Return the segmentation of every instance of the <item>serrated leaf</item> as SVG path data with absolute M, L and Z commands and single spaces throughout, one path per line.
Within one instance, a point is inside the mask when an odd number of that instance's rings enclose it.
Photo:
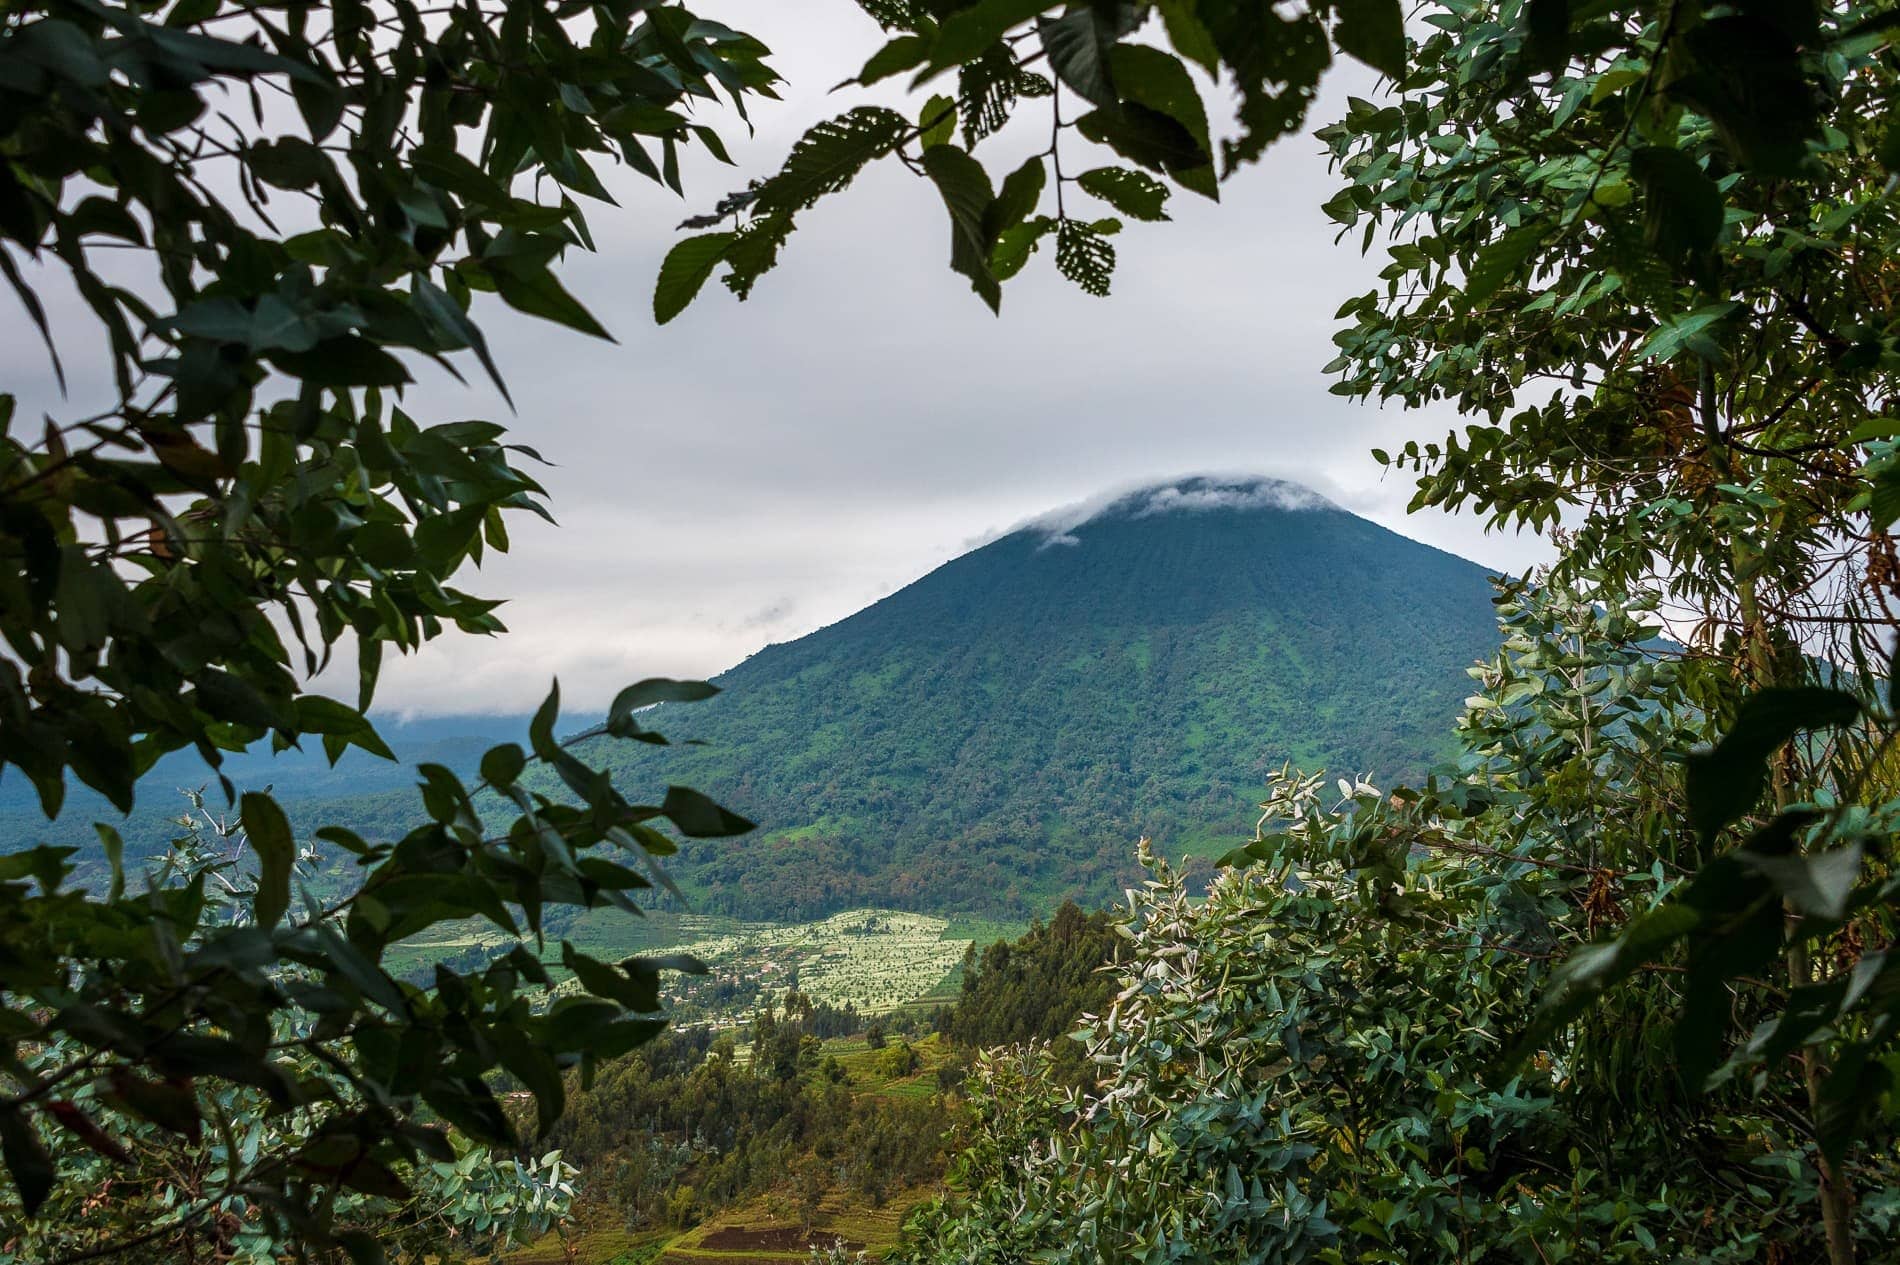
M 1000 307 L 1000 284 L 988 266 L 992 241 L 984 225 L 994 199 L 987 172 L 975 158 L 955 145 L 942 144 L 926 150 L 919 161 L 938 190 L 949 214 L 952 232 L 951 268 L 969 278 L 973 288 L 994 313 Z
M 766 180 L 757 192 L 755 204 L 760 212 L 795 211 L 808 207 L 824 196 L 845 188 L 866 164 L 883 154 L 892 151 L 911 128 L 905 116 L 889 108 L 865 106 L 814 126 L 795 144 L 780 172 Z
M 974 4 L 958 10 L 944 19 L 931 46 L 930 67 L 938 70 L 959 66 L 974 60 L 994 45 L 1011 29 L 1036 17 L 1052 6 L 1054 0 L 979 0 Z
M 1078 5 L 1058 17 L 1041 19 L 1038 23 L 1038 33 L 1050 67 L 1061 81 L 1084 99 L 1099 107 L 1112 108 L 1119 102 L 1110 62 L 1116 42 L 1116 32 L 1103 22 L 1096 5 Z
M 1167 186 L 1144 173 L 1127 168 L 1103 167 L 1084 172 L 1076 180 L 1083 190 L 1104 201 L 1131 218 L 1144 221 L 1164 221 L 1169 218 L 1163 208 L 1171 192 Z
M 733 232 L 718 232 L 689 237 L 675 244 L 665 257 L 657 277 L 653 299 L 653 312 L 657 324 L 666 324 L 689 306 L 738 235 Z
M 1113 245 L 1092 226 L 1072 220 L 1063 220 L 1057 228 L 1056 258 L 1058 270 L 1086 293 L 1104 298 L 1109 292 L 1116 256 Z

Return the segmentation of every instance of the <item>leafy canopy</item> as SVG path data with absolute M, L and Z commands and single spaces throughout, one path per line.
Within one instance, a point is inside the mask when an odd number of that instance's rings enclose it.
M 592 246 L 580 199 L 609 200 L 595 169 L 604 158 L 678 189 L 681 148 L 724 149 L 701 115 L 773 93 L 760 43 L 672 4 L 480 4 L 44 0 L 0 15 L 0 270 L 61 372 L 104 408 L 34 426 L 0 399 L 0 772 L 30 778 L 49 817 L 74 776 L 122 808 L 159 754 L 194 747 L 209 764 L 259 740 L 388 754 L 367 718 L 385 650 L 411 651 L 447 630 L 500 632 L 494 603 L 449 586 L 453 572 L 507 546 L 511 513 L 548 513 L 519 446 L 494 422 L 414 419 L 400 401 L 419 360 L 500 377 L 472 310 L 477 293 L 594 337 L 606 334 L 556 277 L 566 252 Z M 0 857 L 0 1149 L 12 1178 L 0 1241 L 79 1176 L 85 1152 L 141 1168 L 119 1139 L 149 1128 L 196 1142 L 238 1093 L 275 1121 L 263 1144 L 226 1153 L 218 1180 L 143 1222 L 132 1207 L 96 1209 L 97 1250 L 193 1250 L 229 1215 L 252 1217 L 293 1247 L 380 1256 L 376 1233 L 333 1224 L 349 1193 L 397 1198 L 425 1158 L 460 1163 L 444 1125 L 485 1146 L 516 1147 L 519 1133 L 493 1089 L 501 1071 L 532 1093 L 540 1130 L 561 1114 L 564 1072 L 632 1047 L 657 1026 L 659 962 L 605 963 L 566 953 L 580 990 L 552 1000 L 546 970 L 524 949 L 467 975 L 442 968 L 428 990 L 400 983 L 382 965 L 389 947 L 438 923 L 476 917 L 537 937 L 548 905 L 633 907 L 674 845 L 661 825 L 695 836 L 730 836 L 751 824 L 682 787 L 650 806 L 631 802 L 557 739 L 558 690 L 535 718 L 530 746 L 490 750 L 476 788 L 428 766 L 414 827 L 373 843 L 336 828 L 316 831 L 358 869 L 352 891 L 324 906 L 301 890 L 287 817 L 266 793 L 235 804 L 252 858 L 248 917 L 215 919 L 203 874 L 175 884 L 127 874 L 117 836 L 101 831 L 112 874 L 103 894 L 66 888 L 72 849 L 37 847 Z M 108 336 L 100 363 L 72 366 L 40 294 L 58 278 L 77 293 Z M 647 703 L 710 694 L 698 683 L 644 682 L 615 704 L 610 735 L 659 744 L 635 715 Z M 341 650 L 354 654 L 360 683 L 352 704 L 301 688 Z M 529 794 L 517 780 L 531 762 L 557 772 L 561 795 Z

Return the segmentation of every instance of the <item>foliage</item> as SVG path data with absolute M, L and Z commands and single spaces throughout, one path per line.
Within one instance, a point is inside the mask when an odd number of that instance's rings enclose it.
M 582 1170 L 581 1198 L 633 1226 L 660 1224 L 684 1225 L 775 1189 L 794 1176 L 793 1193 L 809 1212 L 834 1185 L 876 1206 L 899 1190 L 925 1183 L 941 1173 L 940 1137 L 947 1126 L 946 1112 L 934 1096 L 913 1097 L 885 1092 L 888 1077 L 912 1073 L 920 1056 L 909 1044 L 892 1044 L 873 1057 L 907 1054 L 903 1070 L 872 1068 L 861 1059 L 833 1056 L 813 1033 L 823 1016 L 795 993 L 781 1007 L 762 1010 L 752 1026 L 750 1057 L 741 1057 L 731 1033 L 716 1035 L 706 1028 L 676 1030 L 603 1067 L 592 1088 L 577 1093 L 552 1138 Z
M 1039 920 L 1016 942 L 995 941 L 978 955 L 974 943 L 966 955 L 959 995 L 954 1005 L 938 1016 L 938 1030 L 967 1051 L 1036 1043 L 1059 1042 L 1054 1051 L 1055 1074 L 1063 1084 L 1081 1084 L 1091 1073 L 1080 1042 L 1058 1041 L 1073 1030 L 1081 1015 L 1103 1011 L 1113 993 L 1113 978 L 1108 969 L 1119 957 L 1124 944 L 1107 911 L 1086 914 L 1072 902 L 1064 902 L 1045 925 Z
M 1824 1250 L 1818 1151 L 1805 1119 L 1802 1075 L 1784 1064 L 1750 1087 L 1732 1083 L 1705 1097 L 1683 1081 L 1660 1017 L 1678 1005 L 1679 975 L 1648 971 L 1578 1025 L 1547 1034 L 1512 1077 L 1491 1077 L 1503 1043 L 1529 1023 L 1556 963 L 1571 948 L 1635 912 L 1661 907 L 1685 879 L 1683 789 L 1668 756 L 1712 723 L 1677 665 L 1650 646 L 1639 612 L 1546 590 L 1512 592 L 1502 607 L 1505 651 L 1484 667 L 1462 727 L 1468 755 L 1423 791 L 1388 794 L 1361 780 L 1327 796 L 1322 778 L 1285 775 L 1266 801 L 1260 834 L 1199 900 L 1176 873 L 1147 854 L 1153 877 L 1129 899 L 1130 948 L 1114 1002 L 1082 1027 L 1101 1080 L 1077 1094 L 1059 1089 L 1045 1047 L 990 1058 L 978 1066 L 968 1144 L 952 1168 L 962 1196 L 919 1215 L 910 1229 L 909 1260 L 1594 1261 L 1665 1259 L 1698 1262 L 1813 1259 Z M 1891 1135 L 1842 1172 L 1856 1194 L 1854 1236 L 1891 1252 L 1899 1226 Z
M 1398 76 L 1406 62 L 1399 0 L 1323 0 L 1297 8 L 1271 8 L 1219 0 L 1166 0 L 1162 3 L 1051 3 L 1046 0 L 859 0 L 890 37 L 852 82 L 864 88 L 907 74 L 912 92 L 936 88 L 913 118 L 885 106 L 859 106 L 814 127 L 793 147 L 780 172 L 722 199 L 714 210 L 681 226 L 716 230 L 684 238 L 671 251 L 658 277 L 653 310 L 663 323 L 683 310 L 720 266 L 725 284 L 742 300 L 775 264 L 801 213 L 850 184 L 871 163 L 892 158 L 932 184 L 944 203 L 951 233 L 950 266 L 993 311 L 1000 307 L 1001 283 L 1019 272 L 1044 241 L 1053 241 L 1056 269 L 1088 294 L 1108 294 L 1121 220 L 1069 201 L 1078 191 L 1133 219 L 1163 219 L 1171 185 L 1216 200 L 1220 181 L 1300 126 L 1336 49 L 1388 76 Z M 1048 145 L 1004 174 L 986 170 L 977 149 L 1023 115 L 1024 126 L 1048 127 Z M 1232 126 L 1216 146 L 1196 71 L 1233 88 Z M 1077 136 L 1113 164 L 1074 171 Z
M 1850 1261 L 1848 1183 L 1834 1174 L 1856 1131 L 1891 1118 L 1898 992 L 1887 954 L 1896 912 L 1886 852 L 1897 807 L 1884 755 L 1893 730 L 1881 665 L 1895 628 L 1893 401 L 1900 337 L 1886 272 L 1896 245 L 1896 19 L 1883 5 L 1791 4 L 1578 6 L 1456 3 L 1433 12 L 1394 102 L 1358 102 L 1324 135 L 1350 184 L 1327 207 L 1344 226 L 1389 239 L 1385 286 L 1343 308 L 1339 391 L 1415 403 L 1444 398 L 1473 420 L 1461 433 L 1387 458 L 1420 474 L 1416 506 L 1475 507 L 1499 525 L 1563 526 L 1563 577 L 1659 594 L 1694 649 L 1724 741 L 1691 759 L 1688 797 L 1672 827 L 1703 867 L 1664 909 L 1575 958 L 1556 984 L 1540 1033 L 1560 1026 L 1629 972 L 1662 961 L 1690 971 L 1676 1039 L 1684 1073 L 1694 1082 L 1777 1076 L 1792 1056 L 1802 1067 L 1822 1158 L 1829 1260 Z
M 127 809 L 137 780 L 164 753 L 192 748 L 209 764 L 267 736 L 279 750 L 315 736 L 333 761 L 348 747 L 389 754 L 366 717 L 386 647 L 408 652 L 448 629 L 496 633 L 495 604 L 448 586 L 453 571 L 507 545 L 508 514 L 546 511 L 499 424 L 415 420 L 397 402 L 419 356 L 451 370 L 472 359 L 501 384 L 470 304 L 483 291 L 529 315 L 605 335 L 555 277 L 558 258 L 591 240 L 576 195 L 606 199 L 590 163 L 605 154 L 677 189 L 680 146 L 722 147 L 690 108 L 772 93 L 759 43 L 670 5 L 268 3 L 48 1 L 7 6 L 0 34 L 0 269 L 64 375 L 40 290 L 69 283 L 107 332 L 108 355 L 83 382 L 105 407 L 33 429 L 0 399 L 0 769 L 30 779 L 47 816 L 59 811 L 68 774 Z M 64 888 L 73 849 L 44 846 L 0 857 L 0 1140 L 20 1211 L 30 1216 L 70 1179 L 74 1152 L 48 1150 L 56 1128 L 107 1158 L 127 1147 L 110 1129 L 133 1119 L 197 1143 L 226 1095 L 243 1093 L 300 1122 L 150 1223 L 126 1215 L 99 1251 L 215 1230 L 220 1208 L 241 1198 L 267 1234 L 295 1248 L 378 1256 L 377 1234 L 332 1222 L 346 1192 L 400 1199 L 416 1163 L 457 1159 L 436 1119 L 489 1146 L 518 1144 L 489 1082 L 503 1068 L 533 1093 L 541 1129 L 562 1110 L 561 1071 L 625 1051 L 658 1029 L 657 962 L 605 963 L 568 953 L 585 991 L 545 1006 L 546 971 L 525 949 L 468 975 L 442 969 L 428 990 L 401 985 L 382 965 L 388 948 L 443 921 L 478 917 L 538 939 L 548 906 L 623 907 L 654 879 L 600 855 L 604 844 L 648 865 L 675 849 L 660 821 L 695 836 L 730 836 L 750 824 L 680 787 L 655 806 L 634 804 L 555 739 L 556 693 L 518 744 L 488 750 L 475 788 L 438 765 L 423 767 L 423 807 L 374 844 L 342 828 L 313 832 L 354 859 L 360 880 L 327 904 L 292 890 L 298 844 L 282 808 L 263 791 L 242 796 L 252 918 L 216 922 L 206 880 L 136 890 L 115 833 L 100 832 L 111 871 L 90 892 Z M 604 729 L 612 736 L 658 743 L 636 712 L 716 692 L 701 683 L 647 681 L 621 694 Z M 340 649 L 355 655 L 355 706 L 301 689 Z M 576 807 L 517 784 L 530 763 L 551 768 Z M 105 1126 L 78 1104 L 90 1094 L 110 1109 Z
M 56 1178 L 34 1219 L 24 1221 L 14 1201 L 0 1204 L 0 1261 L 32 1262 L 114 1250 L 134 1228 L 149 1259 L 190 1259 L 204 1252 L 227 1260 L 269 1262 L 297 1249 L 294 1233 L 262 1211 L 241 1176 L 284 1156 L 311 1157 L 340 1140 L 322 1103 L 361 1107 L 361 1094 L 348 1075 L 311 1050 L 286 1039 L 281 1067 L 301 1082 L 309 1105 L 284 1110 L 257 1086 L 212 1080 L 142 1081 L 119 1071 L 74 1087 L 48 1103 L 32 1140 L 48 1152 Z M 427 1159 L 401 1164 L 338 1191 L 330 1210 L 334 1234 L 372 1234 L 386 1255 L 407 1261 L 438 1255 L 445 1248 L 473 1255 L 542 1234 L 568 1214 L 574 1171 L 556 1151 L 525 1161 L 500 1156 L 451 1131 Z M 211 813 L 195 795 L 179 836 L 153 875 L 154 892 L 200 891 L 205 908 L 196 935 L 182 947 L 198 953 L 218 929 L 249 925 L 257 886 L 242 825 Z M 35 1075 L 56 1070 L 78 1052 L 69 1040 L 41 1048 L 25 1060 Z M 294 966 L 270 969 L 271 982 L 282 988 L 308 987 L 314 976 Z M 294 859 L 299 874 L 314 872 L 319 856 L 308 848 Z M 208 1216 L 190 1215 L 207 1204 Z

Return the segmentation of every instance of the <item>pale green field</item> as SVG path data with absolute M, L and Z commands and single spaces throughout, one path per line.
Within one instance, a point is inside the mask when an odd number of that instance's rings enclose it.
M 819 921 L 791 924 L 747 923 L 724 917 L 657 912 L 641 917 L 606 911 L 576 922 L 564 935 L 580 951 L 609 962 L 640 954 L 687 954 L 708 966 L 706 977 L 670 976 L 665 995 L 686 1003 L 691 1021 L 733 1022 L 748 1018 L 763 1000 L 779 1001 L 793 985 L 816 1002 L 873 1014 L 893 1011 L 939 991 L 959 965 L 977 927 L 953 927 L 943 918 L 892 910 L 863 909 L 844 912 Z M 398 967 L 422 979 L 436 961 L 451 960 L 462 971 L 473 967 L 472 958 L 504 952 L 513 942 L 496 927 L 471 922 L 402 945 Z M 562 936 L 550 936 L 539 955 L 558 979 Z M 564 980 L 557 988 L 563 991 L 574 985 Z

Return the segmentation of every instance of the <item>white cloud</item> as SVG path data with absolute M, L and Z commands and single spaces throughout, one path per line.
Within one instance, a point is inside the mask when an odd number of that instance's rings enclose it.
M 1248 510 L 1274 509 L 1299 511 L 1341 508 L 1327 498 L 1299 483 L 1262 474 L 1194 474 L 1160 481 L 1150 480 L 1123 486 L 1024 520 L 1000 535 L 1023 531 L 1041 532 L 1045 537 L 1041 547 L 1080 545 L 1077 530 L 1104 517 L 1113 516 L 1140 519 L 1162 514 L 1202 512 L 1219 509 Z

